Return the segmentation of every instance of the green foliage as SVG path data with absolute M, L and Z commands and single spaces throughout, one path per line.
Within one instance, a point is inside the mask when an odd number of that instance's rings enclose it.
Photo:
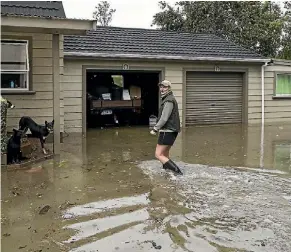
M 286 58 L 290 58 L 290 22 L 290 2 L 285 3 L 286 12 L 281 8 L 280 3 L 269 1 L 189 1 L 183 1 L 177 2 L 172 6 L 164 1 L 160 1 L 159 4 L 161 11 L 154 15 L 152 25 L 156 25 L 158 29 L 199 33 L 212 33 L 245 47 L 267 57 L 275 57 L 279 56 Z
M 110 22 L 111 23 L 113 15 L 116 11 L 116 9 L 114 9 L 110 8 L 110 3 L 106 1 L 101 1 L 101 2 L 97 4 L 99 5 L 95 7 L 95 11 L 93 13 L 93 17 L 96 21 L 97 19 L 97 24 L 99 24 L 102 26 L 109 26 Z
M 279 57 L 285 59 L 291 60 L 291 1 L 283 3 L 286 10 L 284 17 L 284 24 L 282 42 L 282 47 L 280 51 L 279 52 Z

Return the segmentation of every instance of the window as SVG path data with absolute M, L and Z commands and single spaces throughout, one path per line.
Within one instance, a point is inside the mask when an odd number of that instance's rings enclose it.
M 28 41 L 18 40 L 20 41 L 14 41 L 2 40 L 1 43 L 1 90 L 15 90 L 13 89 L 22 90 L 29 90 L 28 81 L 29 71 L 28 48 Z
M 276 77 L 276 96 L 291 96 L 291 73 L 289 74 L 277 74 Z

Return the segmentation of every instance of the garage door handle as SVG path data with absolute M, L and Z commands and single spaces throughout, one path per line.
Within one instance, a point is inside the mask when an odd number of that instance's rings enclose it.
M 211 105 L 212 107 L 216 105 L 214 104 L 213 102 Z

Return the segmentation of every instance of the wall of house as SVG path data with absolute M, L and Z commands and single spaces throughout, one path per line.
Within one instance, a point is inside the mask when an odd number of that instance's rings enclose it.
M 212 64 L 202 63 L 191 63 L 167 62 L 133 61 L 135 60 L 127 61 L 115 60 L 113 61 L 85 59 L 73 59 L 65 58 L 64 63 L 64 74 L 62 79 L 64 90 L 64 116 L 65 132 L 82 132 L 82 80 L 82 66 L 88 66 L 106 69 L 122 69 L 122 64 L 127 63 L 131 69 L 137 68 L 141 69 L 154 68 L 165 68 L 165 78 L 171 81 L 173 85 L 173 90 L 178 102 L 180 111 L 181 121 L 183 116 L 183 96 L 184 68 L 191 69 L 207 69 L 214 70 L 214 66 L 217 65 L 224 69 L 247 69 L 248 96 L 247 100 L 248 104 L 248 123 L 260 123 L 261 113 L 258 109 L 261 103 L 260 89 L 261 85 L 261 69 L 260 65 L 256 64 L 247 65 L 242 63 L 231 63 L 233 64 L 225 63 Z
M 65 60 L 64 67 L 64 75 L 60 78 L 63 85 L 63 89 L 64 93 L 63 92 L 64 102 L 64 128 L 65 132 L 82 132 L 82 65 L 74 62 L 69 62 Z
M 283 65 L 285 64 L 276 63 L 272 65 L 266 67 L 265 72 L 266 77 L 265 78 L 265 99 L 266 103 L 265 112 L 265 119 L 266 123 L 287 122 L 291 123 L 291 99 L 286 99 L 274 98 L 275 91 L 276 77 L 276 73 L 283 72 L 291 74 L 291 61 L 289 64 Z
M 288 64 L 284 64 L 276 63 L 266 67 L 265 68 L 265 122 L 266 124 L 279 123 L 291 123 L 291 99 L 282 99 L 274 98 L 276 76 L 276 72 L 287 72 L 291 73 L 291 62 Z M 261 104 L 261 83 L 260 70 L 256 72 L 251 73 L 252 85 L 249 86 L 249 122 L 254 123 L 261 123 L 261 111 L 262 113 Z
M 82 65 L 89 65 L 103 68 L 104 69 L 122 69 L 122 63 L 128 63 L 131 69 L 137 68 L 140 70 L 150 68 L 152 69 L 157 68 L 155 69 L 165 68 L 165 74 L 165 78 L 170 80 L 173 85 L 173 90 L 179 104 L 180 111 L 180 115 L 182 118 L 182 86 L 183 80 L 182 67 L 176 64 L 169 64 L 165 66 L 165 64 L 148 62 L 133 61 L 129 62 L 115 61 L 107 61 L 85 60 L 69 60 L 65 59 L 64 70 L 63 82 L 64 88 L 64 95 L 65 113 L 64 117 L 65 123 L 65 132 L 82 132 L 82 86 L 83 88 L 82 79 Z
M 2 94 L 3 97 L 10 100 L 16 107 L 8 110 L 7 121 L 7 130 L 11 131 L 13 127 L 18 128 L 19 119 L 23 116 L 31 116 L 37 123 L 44 124 L 45 120 L 49 121 L 53 121 L 53 69 L 52 46 L 52 35 L 50 34 L 17 33 L 2 33 L 0 34 L 13 39 L 25 37 L 30 37 L 32 40 L 32 55 L 28 55 L 32 58 L 32 63 L 30 66 L 32 73 L 32 77 L 29 81 L 29 85 L 31 85 L 33 91 L 35 91 L 35 94 Z M 60 106 L 61 112 L 61 132 L 64 132 L 64 110 L 63 93 L 61 92 Z M 63 69 L 63 36 L 60 36 L 60 72 L 62 75 Z

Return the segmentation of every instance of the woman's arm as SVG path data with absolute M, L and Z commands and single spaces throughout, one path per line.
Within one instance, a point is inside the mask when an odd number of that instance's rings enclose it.
M 173 103 L 171 102 L 166 102 L 163 109 L 161 117 L 157 123 L 154 127 L 154 131 L 158 131 L 165 125 L 169 118 L 172 112 L 173 108 Z

